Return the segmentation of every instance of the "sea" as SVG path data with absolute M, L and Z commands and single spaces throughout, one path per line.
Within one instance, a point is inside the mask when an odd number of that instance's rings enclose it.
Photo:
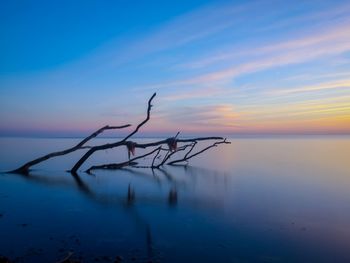
M 89 174 L 84 171 L 92 165 L 123 162 L 128 159 L 127 149 L 123 147 L 96 152 L 81 168 L 77 176 L 72 176 L 68 171 L 86 150 L 80 150 L 65 156 L 53 158 L 33 167 L 28 175 L 6 173 L 30 160 L 48 153 L 68 148 L 78 143 L 82 138 L 0 138 L 0 257 L 16 262 L 216 262 L 350 262 L 350 136 L 266 136 L 264 137 L 228 138 L 231 144 L 217 146 L 175 166 L 165 165 L 159 169 L 125 167 L 117 170 L 96 170 Z M 90 146 L 116 141 L 112 137 L 93 140 Z M 153 155 L 139 160 L 139 166 L 145 166 L 153 162 Z M 211 142 L 201 142 L 193 149 L 193 153 L 207 147 Z M 162 138 L 135 138 L 140 143 L 155 141 Z M 144 154 L 151 149 L 141 150 L 137 148 L 135 154 Z M 154 162 L 161 161 L 165 153 L 161 152 Z M 171 156 L 171 160 L 181 159 L 180 153 Z

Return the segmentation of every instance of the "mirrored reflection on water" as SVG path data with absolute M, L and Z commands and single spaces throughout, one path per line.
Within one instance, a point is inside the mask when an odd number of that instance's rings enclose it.
M 116 258 L 125 262 L 335 262 L 350 262 L 350 141 L 347 137 L 325 138 L 233 139 L 231 145 L 219 147 L 192 160 L 188 166 L 165 167 L 159 170 L 125 168 L 117 171 L 97 171 L 92 175 L 81 173 L 76 178 L 65 172 L 78 157 L 79 153 L 49 161 L 36 167 L 29 176 L 0 174 L 0 255 L 5 255 L 20 262 L 56 262 L 66 257 L 71 250 L 73 259 L 82 258 L 82 262 L 113 262 Z M 0 142 L 0 170 L 10 169 L 38 155 L 63 148 L 74 143 L 76 139 L 20 139 L 2 138 Z M 90 160 L 88 164 L 116 161 L 127 156 L 124 148 L 115 151 L 101 152 Z M 108 139 L 100 139 L 98 143 Z

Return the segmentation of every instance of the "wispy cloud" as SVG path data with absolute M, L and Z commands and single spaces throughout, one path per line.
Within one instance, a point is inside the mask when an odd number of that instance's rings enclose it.
M 340 123 L 348 120 L 349 111 L 350 67 L 350 32 L 349 3 L 320 3 L 313 1 L 306 3 L 288 3 L 284 1 L 267 0 L 244 2 L 217 2 L 175 17 L 168 17 L 167 21 L 146 29 L 140 34 L 113 39 L 94 50 L 84 57 L 52 69 L 0 77 L 2 112 L 13 112 L 0 120 L 10 128 L 15 127 L 14 121 L 23 122 L 26 116 L 39 126 L 43 123 L 51 123 L 49 116 L 60 116 L 64 111 L 66 120 L 62 116 L 62 122 L 73 127 L 77 123 L 83 127 L 93 126 L 92 115 L 106 123 L 110 121 L 136 119 L 144 113 L 144 102 L 153 91 L 158 91 L 157 104 L 151 121 L 157 129 L 176 131 L 180 125 L 186 130 L 209 130 L 232 131 L 273 130 L 284 125 L 287 129 L 309 127 L 313 129 L 338 126 L 344 129 L 349 126 Z M 66 112 L 79 112 L 83 117 L 78 118 Z M 34 94 L 37 99 L 28 100 Z M 329 100 L 323 100 L 327 95 Z
M 318 34 L 311 37 L 310 36 L 292 41 L 288 41 L 271 46 L 267 46 L 248 51 L 243 51 L 243 53 L 263 54 L 263 58 L 258 58 L 252 59 L 249 62 L 241 63 L 225 69 L 212 72 L 202 75 L 187 79 L 150 86 L 151 87 L 165 87 L 183 85 L 187 85 L 199 83 L 205 83 L 216 81 L 221 81 L 233 78 L 243 74 L 247 74 L 272 68 L 294 64 L 302 63 L 336 54 L 340 54 L 350 50 L 350 23 L 339 28 Z M 232 58 L 232 54 L 227 56 L 220 56 L 220 60 L 227 60 Z M 212 58 L 211 62 L 218 60 L 217 56 L 214 60 Z M 196 62 L 197 64 L 201 64 L 201 62 Z M 240 53 L 240 51 L 235 52 Z
M 236 111 L 232 105 L 226 104 L 218 104 L 216 105 L 210 105 L 175 107 L 166 110 L 162 110 L 155 113 L 153 119 L 153 123 L 163 130 L 176 132 L 181 126 L 181 131 L 187 132 L 198 131 L 198 132 L 205 131 L 214 131 L 212 130 L 230 132 L 239 129 L 239 123 L 240 113 Z
M 288 94 L 297 93 L 312 92 L 325 90 L 338 89 L 345 89 L 349 91 L 350 94 L 350 79 L 342 79 L 344 80 L 340 80 L 323 83 L 307 86 L 296 88 L 283 89 L 273 90 L 272 89 L 271 94 Z
M 168 95 L 163 96 L 162 98 L 166 101 L 175 101 L 190 100 L 192 101 L 196 99 L 211 98 L 215 97 L 216 96 L 221 96 L 224 94 L 232 93 L 233 92 L 222 87 L 212 86 L 208 86 L 210 87 L 200 87 L 194 88 L 182 93 L 176 92 L 174 92 Z

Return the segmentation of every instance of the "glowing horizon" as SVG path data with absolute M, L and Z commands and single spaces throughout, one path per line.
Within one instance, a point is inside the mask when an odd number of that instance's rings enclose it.
M 93 131 L 106 124 L 116 125 L 130 123 L 135 125 L 144 118 L 147 100 L 153 92 L 157 92 L 150 122 L 143 128 L 144 134 L 174 134 L 179 130 L 186 134 L 207 133 L 230 134 L 350 134 L 350 4 L 346 1 L 310 1 L 306 3 L 287 3 L 283 1 L 207 1 L 166 2 L 162 1 L 141 1 L 137 8 L 128 3 L 75 2 L 49 3 L 44 2 L 0 3 L 0 32 L 2 40 L 0 52 L 2 59 L 0 63 L 0 135 L 82 135 Z

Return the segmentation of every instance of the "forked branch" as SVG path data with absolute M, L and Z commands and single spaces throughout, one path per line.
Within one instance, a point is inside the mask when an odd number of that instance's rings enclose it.
M 16 169 L 9 172 L 10 173 L 28 174 L 30 167 L 31 167 L 38 164 L 51 158 L 68 154 L 74 152 L 74 151 L 88 148 L 92 148 L 84 146 L 87 142 L 96 137 L 100 134 L 106 130 L 121 129 L 126 128 L 132 126 L 129 124 L 125 124 L 127 125 L 117 126 L 109 126 L 107 125 L 101 128 L 93 133 L 89 136 L 85 138 L 76 145 L 68 149 L 51 153 L 40 157 L 26 163 L 20 167 Z
M 228 142 L 225 137 L 225 139 L 224 140 L 217 142 L 216 142 L 209 146 L 193 154 L 189 155 L 193 149 L 195 145 L 193 145 L 193 146 L 190 150 L 183 158 L 172 161 L 168 163 L 167 164 L 171 165 L 182 162 L 186 162 L 190 159 L 210 149 L 214 147 L 216 147 L 221 144 L 231 144 L 231 142 Z
M 146 119 L 139 124 L 133 132 L 132 132 L 123 139 L 120 141 L 113 143 L 101 145 L 93 147 L 84 154 L 73 167 L 70 172 L 73 174 L 76 174 L 78 170 L 82 165 L 91 155 L 97 151 L 109 149 L 117 147 L 123 145 L 127 145 L 125 144 L 127 140 L 127 139 L 134 135 L 136 133 L 137 133 L 140 128 L 148 121 L 150 117 L 150 113 L 152 105 L 151 106 L 152 101 L 156 95 L 156 93 L 154 93 L 151 97 L 148 102 L 147 114 Z
M 220 144 L 229 144 L 223 137 L 200 137 L 184 139 L 178 139 L 179 132 L 173 137 L 157 141 L 146 143 L 138 143 L 128 140 L 138 132 L 141 127 L 149 121 L 152 107 L 152 102 L 156 95 L 156 92 L 149 98 L 146 114 L 146 118 L 136 126 L 136 128 L 121 140 L 113 143 L 108 143 L 90 147 L 85 145 L 88 141 L 94 138 L 104 131 L 107 130 L 127 128 L 130 124 L 119 126 L 105 126 L 96 131 L 81 141 L 76 145 L 68 149 L 61 151 L 51 153 L 26 163 L 20 167 L 10 172 L 15 173 L 28 174 L 31 167 L 51 158 L 68 154 L 77 150 L 88 149 L 79 160 L 78 160 L 70 171 L 73 175 L 77 174 L 79 169 L 91 155 L 98 151 L 115 148 L 122 146 L 126 146 L 128 151 L 129 156 L 128 160 L 123 162 L 91 166 L 91 167 L 85 171 L 89 173 L 93 170 L 102 169 L 119 169 L 128 166 L 136 167 L 138 163 L 137 160 L 153 155 L 151 164 L 141 167 L 158 168 L 166 164 L 173 164 L 181 162 L 185 162 L 209 149 L 217 146 Z M 200 141 L 207 141 L 212 140 L 216 141 L 211 145 L 195 153 L 193 151 Z M 136 148 L 148 149 L 151 146 L 152 150 L 142 155 L 134 157 L 130 159 L 130 152 L 133 156 Z M 177 153 L 186 151 L 189 148 L 182 158 L 171 161 L 169 159 Z M 165 154 L 163 158 L 160 156 L 163 151 Z M 181 142 L 182 146 L 178 147 Z M 168 147 L 163 147 L 164 145 Z

